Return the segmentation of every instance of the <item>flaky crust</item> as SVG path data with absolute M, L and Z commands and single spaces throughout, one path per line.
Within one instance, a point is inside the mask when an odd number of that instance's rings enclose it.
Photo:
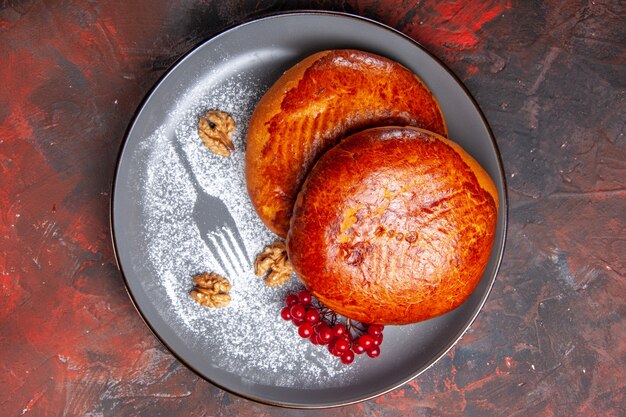
M 295 199 L 309 170 L 321 155 L 348 134 L 370 127 L 390 125 L 407 125 L 421 127 L 443 135 L 447 134 L 445 122 L 437 101 L 423 82 L 413 73 L 398 63 L 371 53 L 354 50 L 331 50 L 317 53 L 305 59 L 284 73 L 259 101 L 249 124 L 246 154 L 246 178 L 248 191 L 252 202 L 261 219 L 273 232 L 282 237 L 286 236 Z
M 431 132 L 415 128 L 383 127 L 357 133 L 345 139 L 322 156 L 309 174 L 297 199 L 287 240 L 288 254 L 296 274 L 319 300 L 338 313 L 366 323 L 391 324 L 408 324 L 437 316 L 456 308 L 471 295 L 485 270 L 494 241 L 498 208 L 497 191 L 491 179 L 478 163 L 457 144 Z

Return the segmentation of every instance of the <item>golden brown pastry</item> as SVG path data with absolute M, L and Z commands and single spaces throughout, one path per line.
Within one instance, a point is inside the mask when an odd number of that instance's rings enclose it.
M 383 127 L 362 131 L 345 139 L 321 157 L 309 174 L 297 199 L 287 240 L 288 256 L 297 275 L 319 300 L 336 312 L 365 323 L 390 324 L 407 324 L 431 318 L 450 311 L 465 301 L 476 287 L 486 267 L 494 240 L 498 210 L 498 195 L 492 180 L 479 164 L 457 144 L 437 134 L 416 128 Z
M 347 134 L 370 127 L 392 125 L 408 125 L 421 127 L 443 135 L 447 134 L 443 116 L 436 100 L 425 84 L 412 72 L 398 63 L 370 53 L 354 50 L 331 50 L 317 53 L 305 59 L 284 73 L 266 93 L 256 107 L 249 124 L 246 154 L 246 178 L 248 191 L 254 206 L 263 222 L 280 237 L 286 236 L 295 199 L 308 172 L 318 158 Z

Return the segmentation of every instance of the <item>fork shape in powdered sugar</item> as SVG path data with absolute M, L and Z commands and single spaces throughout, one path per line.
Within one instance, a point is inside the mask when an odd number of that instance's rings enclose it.
M 245 272 L 250 266 L 250 261 L 243 241 L 233 218 L 223 201 L 219 198 L 208 194 L 199 183 L 188 159 L 178 140 L 174 139 L 172 142 L 179 159 L 187 172 L 196 193 L 196 198 L 192 216 L 199 230 L 201 237 L 224 272 L 238 274 Z

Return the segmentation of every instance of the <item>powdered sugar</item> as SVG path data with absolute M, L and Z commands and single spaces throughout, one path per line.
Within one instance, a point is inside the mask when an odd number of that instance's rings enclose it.
M 261 222 L 251 204 L 246 189 L 244 173 L 245 137 L 247 124 L 254 107 L 266 87 L 261 82 L 243 74 L 237 74 L 217 82 L 208 82 L 184 95 L 186 100 L 177 103 L 169 119 L 149 137 L 143 139 L 138 151 L 146 162 L 138 170 L 137 190 L 143 210 L 141 224 L 148 268 L 155 276 L 145 278 L 144 287 L 162 316 L 181 340 L 194 351 L 201 352 L 214 367 L 237 375 L 247 381 L 285 387 L 331 387 L 335 384 L 342 385 L 355 374 L 358 364 L 347 367 L 321 347 L 316 347 L 298 337 L 295 327 L 279 318 L 285 295 L 301 287 L 295 279 L 285 286 L 278 288 L 267 287 L 261 279 L 255 276 L 251 266 L 253 257 L 277 238 Z M 193 176 L 204 192 L 221 199 L 232 217 L 243 240 L 250 264 L 242 269 L 226 261 L 224 269 L 202 239 L 193 212 L 198 193 L 192 181 Z M 236 150 L 230 158 L 217 157 L 203 146 L 197 134 L 197 119 L 209 109 L 220 109 L 232 115 L 237 124 L 233 139 Z M 205 271 L 214 271 L 226 276 L 233 285 L 231 302 L 226 308 L 212 309 L 200 306 L 188 296 L 193 275 Z

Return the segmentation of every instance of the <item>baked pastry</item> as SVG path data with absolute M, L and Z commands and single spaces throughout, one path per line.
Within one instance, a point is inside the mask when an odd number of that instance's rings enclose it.
M 421 127 L 443 135 L 447 134 L 444 118 L 435 97 L 417 75 L 398 63 L 380 56 L 358 50 L 331 50 L 317 53 L 305 59 L 284 73 L 265 94 L 256 106 L 248 127 L 246 157 L 246 183 L 251 200 L 262 221 L 281 238 L 286 236 L 295 199 L 308 172 L 319 157 L 346 135 L 369 127 L 392 125 L 408 125 Z
M 463 303 L 472 293 L 485 270 L 494 240 L 498 210 L 498 196 L 493 181 L 480 165 L 457 144 L 435 133 L 408 127 L 383 127 L 363 131 L 346 138 L 322 156 L 310 172 L 297 198 L 287 239 L 288 256 L 296 273 L 314 296 L 337 313 L 365 323 L 388 324 L 405 324 L 421 321 L 446 313 Z

